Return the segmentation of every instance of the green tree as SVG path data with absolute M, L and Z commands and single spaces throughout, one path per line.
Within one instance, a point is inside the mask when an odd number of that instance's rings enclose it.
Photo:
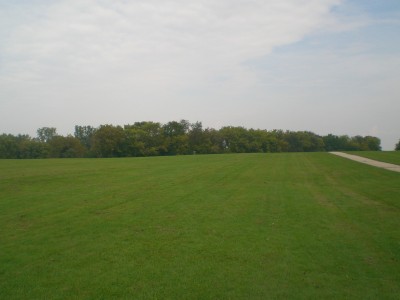
M 285 132 L 285 140 L 288 144 L 288 152 L 306 152 L 321 151 L 325 150 L 323 138 L 319 136 L 312 132 L 306 131 L 296 131 L 298 132 L 290 131 Z
M 52 127 L 44 127 L 37 129 L 37 137 L 40 142 L 48 142 L 54 137 L 58 135 L 56 131 L 56 128 Z
M 72 136 L 66 136 L 68 137 L 60 136 L 56 136 L 49 141 L 50 150 L 49 148 L 50 157 L 57 158 L 79 158 L 84 156 L 85 151 L 84 147 L 78 139 Z
M 288 152 L 289 146 L 288 142 L 284 139 L 286 134 L 283 130 L 279 130 L 275 129 L 269 132 L 269 141 L 270 151 L 273 152 Z
M 366 145 L 367 150 L 370 151 L 381 151 L 381 145 L 380 147 L 381 142 L 379 138 L 371 136 L 365 136 L 364 139 L 363 144 Z
M 10 134 L 4 134 L 0 135 L 0 158 L 4 159 L 17 158 L 18 156 L 18 142 L 17 137 L 14 136 Z
M 339 144 L 339 137 L 335 135 L 331 134 L 327 134 L 329 135 L 323 137 L 323 141 L 325 146 L 325 150 L 328 151 L 333 151 L 342 150 Z
M 220 128 L 220 132 L 222 139 L 223 147 L 225 148 L 225 152 L 232 153 L 242 153 L 249 152 L 250 146 L 250 141 L 247 129 L 243 127 L 237 127 L 228 126 Z
M 32 139 L 29 135 L 20 135 L 16 136 L 9 134 L 2 134 L 0 137 L 0 158 L 15 159 L 24 158 L 28 159 L 37 158 L 47 158 L 49 151 L 49 144 L 41 142 L 36 139 Z
M 50 147 L 48 143 L 41 142 L 37 139 L 33 139 L 27 136 L 21 136 L 18 146 L 19 146 L 18 154 L 18 158 L 27 159 L 29 159 L 48 158 L 49 156 Z
M 218 130 L 211 128 L 207 128 L 203 130 L 201 136 L 202 144 L 201 148 L 198 153 L 216 154 L 221 153 L 223 152 L 221 135 L 220 135 Z M 193 153 L 193 151 L 190 152 Z
M 162 126 L 163 131 L 164 135 L 169 137 L 185 135 L 189 130 L 189 122 L 185 120 L 181 120 L 180 122 L 172 121 L 169 122 Z
M 379 151 L 381 150 L 380 143 L 381 143 L 380 139 L 376 137 L 368 136 L 363 137 L 363 136 L 358 135 L 351 138 L 349 143 L 351 148 L 353 148 L 349 150 L 369 151 Z
M 164 137 L 162 149 L 166 149 L 166 154 L 170 155 L 183 154 L 187 154 L 188 150 L 188 138 L 187 133 L 189 129 L 189 122 L 185 120 L 181 120 L 180 122 L 172 121 L 162 126 L 163 133 Z
M 92 140 L 93 136 L 97 129 L 91 126 L 79 126 L 77 125 L 75 126 L 74 137 L 78 139 L 84 147 L 88 150 L 91 148 L 92 144 Z
M 395 145 L 395 149 L 396 151 L 400 151 L 400 139 L 399 142 Z
M 357 145 L 355 145 L 352 138 L 351 138 L 347 135 L 342 135 L 340 136 L 339 137 L 339 148 L 338 150 L 348 151 L 357 150 Z
M 150 156 L 163 155 L 168 154 L 168 149 L 165 142 L 164 138 L 163 129 L 160 123 L 146 121 L 144 122 L 136 122 L 132 125 L 125 125 L 124 128 L 126 130 L 134 130 L 135 134 L 135 143 L 140 145 L 142 142 L 143 146 L 143 156 Z
M 132 127 L 128 127 L 131 125 L 125 125 L 124 132 L 125 137 L 123 150 L 126 155 L 127 156 L 136 157 L 145 156 L 145 145 L 143 141 L 141 141 L 141 136 L 143 133 L 143 131 L 137 128 Z
M 123 148 L 124 146 L 124 142 L 125 136 L 123 128 L 121 126 L 105 125 L 101 125 L 96 131 L 93 136 L 92 151 L 98 157 L 119 157 L 124 156 Z
M 189 152 L 192 154 L 195 153 L 206 153 L 207 145 L 205 145 L 206 142 L 204 138 L 203 131 L 202 123 L 200 122 L 196 122 L 190 125 L 190 129 L 188 135 Z

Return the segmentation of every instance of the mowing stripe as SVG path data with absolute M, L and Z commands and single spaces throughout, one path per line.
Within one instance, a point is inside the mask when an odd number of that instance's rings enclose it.
M 329 152 L 332 154 L 343 157 L 349 159 L 366 164 L 377 167 L 392 171 L 399 172 L 400 172 L 400 166 L 398 165 L 382 162 L 362 157 L 345 153 L 341 152 Z

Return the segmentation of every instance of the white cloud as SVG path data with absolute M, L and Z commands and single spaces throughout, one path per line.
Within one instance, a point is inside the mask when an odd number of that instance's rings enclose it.
M 319 28 L 326 20 L 332 6 L 341 2 L 337 0 L 321 0 L 251 1 L 237 0 L 211 1 L 207 0 L 192 2 L 178 0 L 172 1 L 92 1 L 70 0 L 53 2 L 47 6 L 29 7 L 25 8 L 35 11 L 36 19 L 28 18 L 26 23 L 22 16 L 19 23 L 12 22 L 11 32 L 2 51 L 5 58 L 3 65 L 2 79 L 29 80 L 48 81 L 83 80 L 90 84 L 98 84 L 98 80 L 110 80 L 117 86 L 122 82 L 136 82 L 139 86 L 148 88 L 166 85 L 172 85 L 179 89 L 188 84 L 201 84 L 232 73 L 241 72 L 241 62 L 270 53 L 273 48 L 300 40 L 307 34 Z

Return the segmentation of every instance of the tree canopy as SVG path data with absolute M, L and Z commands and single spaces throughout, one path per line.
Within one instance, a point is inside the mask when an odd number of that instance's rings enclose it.
M 357 150 L 368 150 L 376 151 L 381 150 L 379 138 L 370 136 L 358 136 L 350 137 L 346 135 L 339 136 L 331 134 L 321 136 L 309 131 L 293 131 L 254 129 L 247 129 L 243 127 L 225 126 L 220 129 L 204 128 L 201 122 L 191 123 L 185 119 L 180 121 L 171 121 L 165 124 L 150 121 L 136 122 L 122 126 L 118 126 L 107 124 L 97 127 L 76 125 L 74 135 L 62 136 L 58 134 L 56 128 L 50 127 L 45 127 L 37 129 L 37 136 L 4 134 L 0 135 L 0 158 L 61 158 L 84 157 L 129 157 L 171 155 L 206 154 L 233 153 L 284 152 L 348 151 Z M 400 140 L 395 149 L 400 150 Z

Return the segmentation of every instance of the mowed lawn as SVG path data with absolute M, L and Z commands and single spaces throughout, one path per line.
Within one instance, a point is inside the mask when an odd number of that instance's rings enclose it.
M 400 174 L 365 165 L 326 153 L 290 154 L 246 154 L 110 159 L 18 160 L 0 160 L 0 299 L 289 299 L 398 299 L 400 292 Z
M 360 156 L 379 161 L 395 164 L 400 165 L 400 151 L 350 151 L 352 152 L 347 152 L 347 153 Z

